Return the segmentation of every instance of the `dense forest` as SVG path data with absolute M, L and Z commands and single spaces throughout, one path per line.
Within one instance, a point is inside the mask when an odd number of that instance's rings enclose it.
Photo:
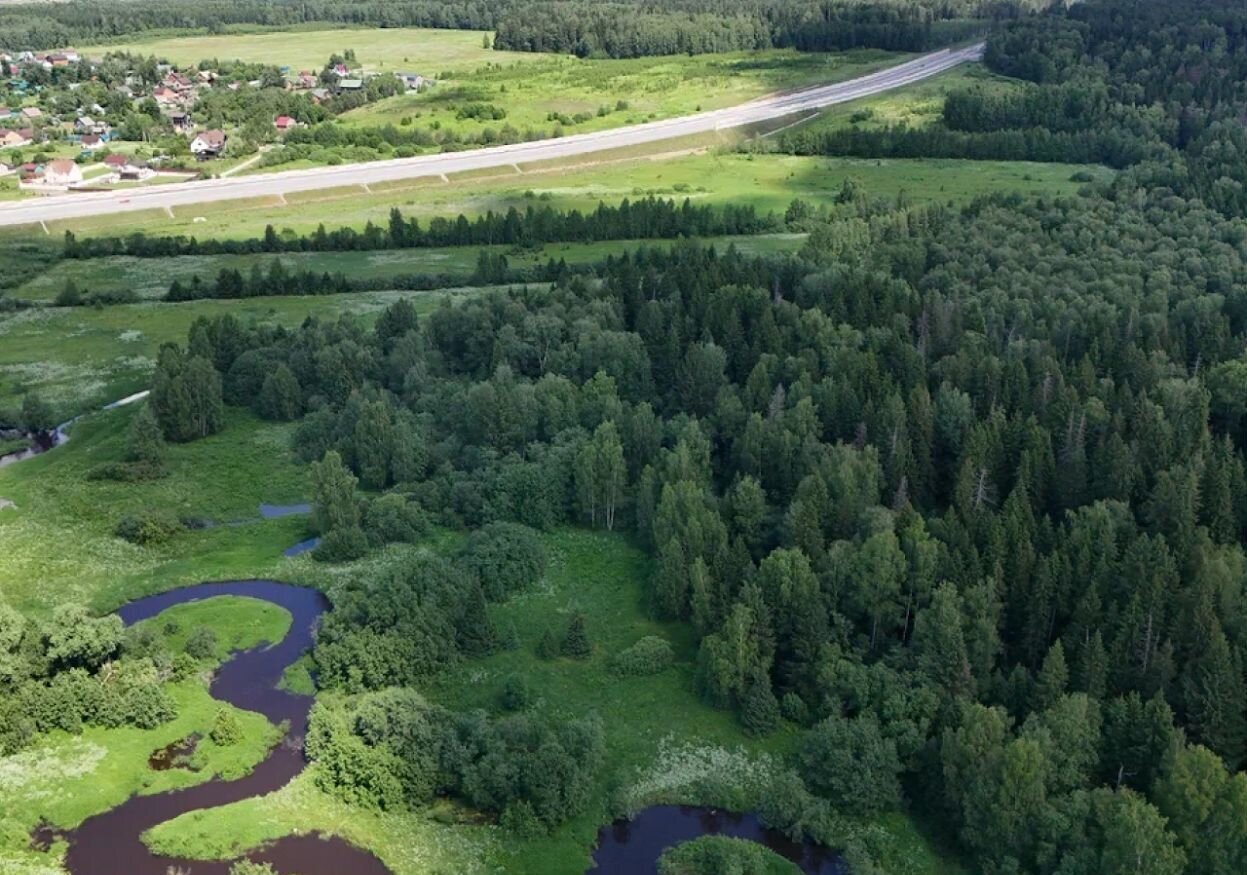
M 1012 17 L 1044 3 L 1025 0 L 748 0 L 739 3 L 720 0 L 565 0 L 531 3 L 514 0 L 398 0 L 352 3 L 234 0 L 131 0 L 123 4 L 93 1 L 53 5 L 17 3 L 0 7 L 0 45 L 10 49 L 51 48 L 75 43 L 107 41 L 148 31 L 190 30 L 220 33 L 233 28 L 334 24 L 348 26 L 456 28 L 497 31 L 495 46 L 500 49 L 570 53 L 586 56 L 632 57 L 663 54 L 717 52 L 776 47 L 823 51 L 862 47 L 915 51 L 938 47 L 982 31 L 985 20 Z
M 795 130 L 782 136 L 780 149 L 802 154 L 830 154 L 878 157 L 935 157 L 1104 163 L 1116 167 L 1138 166 L 1150 185 L 1166 187 L 1236 215 L 1247 214 L 1247 134 L 1241 121 L 1247 113 L 1247 7 L 1218 0 L 1188 0 L 1169 4 L 1108 0 L 1081 4 L 1008 23 L 988 38 L 985 61 L 991 70 L 1026 81 L 1025 87 L 1001 92 L 981 86 L 949 95 L 940 124 L 925 128 Z
M 161 357 L 161 374 L 195 381 L 229 403 L 252 403 L 262 416 L 299 419 L 294 448 L 313 465 L 324 559 L 350 558 L 413 529 L 403 514 L 459 528 L 515 526 L 492 551 L 520 563 L 526 531 L 573 523 L 629 531 L 656 556 L 650 597 L 655 615 L 685 619 L 701 637 L 697 687 L 705 700 L 735 712 L 748 731 L 766 735 L 784 721 L 806 727 L 790 778 L 769 791 L 768 821 L 834 842 L 836 815 L 914 804 L 940 813 L 981 872 L 1137 872 L 1236 872 L 1247 851 L 1247 777 L 1235 773 L 1247 757 L 1245 479 L 1247 227 L 1197 202 L 1131 182 L 1073 200 L 988 199 L 963 210 L 912 211 L 873 224 L 866 238 L 759 276 L 733 257 L 686 244 L 660 269 L 623 259 L 603 279 L 482 297 L 417 319 L 409 304 L 394 305 L 369 332 L 348 321 L 289 330 L 247 328 L 229 317 L 196 324 L 185 352 Z M 369 708 L 400 700 L 382 689 L 416 683 L 458 656 L 510 645 L 484 607 L 523 588 L 526 574 L 474 574 L 416 563 L 395 576 L 363 580 L 327 628 L 316 656 L 327 686 L 378 691 Z M 339 713 L 319 726 L 349 753 L 330 773 L 337 792 L 387 805 L 404 796 L 369 789 L 402 763 L 419 777 L 434 769 L 406 742 Z M 517 779 L 487 798 L 452 778 L 447 790 L 531 827 L 573 814 L 579 772 L 561 767 L 557 787 Z M 168 437 L 183 440 L 221 425 L 196 422 L 192 390 L 155 391 L 152 405 Z M 594 748 L 588 725 L 572 738 L 533 742 L 554 758 Z M 583 633 L 552 620 L 549 646 L 567 652 Z M 438 717 L 437 737 L 457 751 L 465 730 Z M 493 750 L 491 723 L 474 728 L 470 750 Z M 490 755 L 433 774 L 467 774 Z M 526 723 L 504 737 L 555 731 Z

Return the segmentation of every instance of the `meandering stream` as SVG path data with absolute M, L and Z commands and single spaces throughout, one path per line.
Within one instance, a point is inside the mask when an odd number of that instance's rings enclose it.
M 135 795 L 115 808 L 89 818 L 72 831 L 62 832 L 47 828 L 35 831 L 39 843 L 62 837 L 68 844 L 65 864 L 71 875 L 169 875 L 172 871 L 200 875 L 228 875 L 231 862 L 161 857 L 151 852 L 141 839 L 147 830 L 184 813 L 226 805 L 281 789 L 306 767 L 303 745 L 313 698 L 277 688 L 285 671 L 313 646 L 315 627 L 329 605 L 322 592 L 266 579 L 197 584 L 132 601 L 116 612 L 127 626 L 156 616 L 171 606 L 226 595 L 257 598 L 288 610 L 293 620 L 283 641 L 236 653 L 217 670 L 209 689 L 213 697 L 242 709 L 257 712 L 286 729 L 282 739 L 248 775 L 233 781 L 214 779 L 192 787 L 150 795 Z M 667 848 L 706 835 L 723 835 L 757 841 L 797 864 L 806 875 L 843 875 L 848 871 L 839 855 L 813 843 L 798 843 L 762 826 L 756 816 L 689 807 L 657 806 L 599 830 L 592 875 L 640 875 L 657 872 L 657 860 Z M 377 857 L 336 837 L 309 835 L 283 837 L 246 855 L 251 860 L 270 863 L 280 872 L 304 875 L 391 875 Z M 0 457 L 0 467 L 21 461 L 64 443 L 70 422 L 33 436 L 30 448 Z M 308 505 L 276 506 L 261 505 L 262 518 L 308 512 Z M 295 555 L 315 546 L 315 538 L 288 549 L 285 555 Z M 145 392 L 106 406 L 108 410 L 146 397 Z
M 155 616 L 171 606 L 221 595 L 255 597 L 288 610 L 293 622 L 282 642 L 237 653 L 218 670 L 209 689 L 214 698 L 263 715 L 271 721 L 288 727 L 283 739 L 249 775 L 234 781 L 214 780 L 189 788 L 151 795 L 133 796 L 116 808 L 90 818 L 64 836 L 70 844 L 65 863 L 72 875 L 164 875 L 177 868 L 195 875 L 228 875 L 229 862 L 188 860 L 155 856 L 142 841 L 144 831 L 188 811 L 219 806 L 276 791 L 301 772 L 306 764 L 302 748 L 313 698 L 277 689 L 284 671 L 312 646 L 315 626 L 329 605 L 323 595 L 312 589 L 264 580 L 198 584 L 131 602 L 116 612 L 127 625 Z M 376 857 L 339 839 L 312 835 L 283 838 L 247 856 L 254 860 L 272 863 L 281 872 L 307 875 L 388 875 L 388 870 Z

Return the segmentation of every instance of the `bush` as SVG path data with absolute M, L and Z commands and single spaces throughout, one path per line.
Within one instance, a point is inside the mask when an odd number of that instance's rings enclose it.
M 351 527 L 332 530 L 323 537 L 320 543 L 312 552 L 312 556 L 315 560 L 323 562 L 341 562 L 352 561 L 365 555 L 368 550 L 368 542 L 363 530 L 358 527 Z
M 363 528 L 370 544 L 380 546 L 389 543 L 413 543 L 428 530 L 428 519 L 422 507 L 398 494 L 387 494 L 366 503 L 363 516 Z
M 609 667 L 612 672 L 622 677 L 637 677 L 657 674 L 668 668 L 673 663 L 674 655 L 672 647 L 666 639 L 656 636 L 645 636 L 628 648 L 614 655 L 610 660 Z
M 167 542 L 185 529 L 184 525 L 177 519 L 155 512 L 145 512 L 136 514 L 127 514 L 118 521 L 115 531 L 116 537 L 141 546 L 156 546 Z
M 660 875 L 797 875 L 801 871 L 796 865 L 760 844 L 748 840 L 708 835 L 667 849 L 660 858 L 657 866 Z
M 499 601 L 525 589 L 544 574 L 547 561 L 545 548 L 538 533 L 528 527 L 514 523 L 496 522 L 487 525 L 470 535 L 460 554 L 460 564 L 479 579 L 486 596 L 492 601 Z
M 216 713 L 210 733 L 210 737 L 215 744 L 222 746 L 232 746 L 242 741 L 243 735 L 242 728 L 234 712 L 227 708 L 220 708 Z
M 505 682 L 499 697 L 499 703 L 502 708 L 509 711 L 521 711 L 530 706 L 532 699 L 532 693 L 526 679 L 520 675 L 511 675 Z
M 215 655 L 217 647 L 217 637 L 214 630 L 204 625 L 194 630 L 187 639 L 184 650 L 187 654 L 198 660 L 208 659 Z

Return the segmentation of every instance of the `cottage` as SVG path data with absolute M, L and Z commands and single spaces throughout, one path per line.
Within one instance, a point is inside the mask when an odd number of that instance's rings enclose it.
M 169 114 L 169 119 L 174 130 L 181 132 L 185 132 L 191 129 L 192 121 L 190 114 L 184 111 L 174 111 Z
M 101 147 L 104 141 L 99 135 L 91 134 L 83 136 L 80 141 L 80 145 L 83 153 L 88 154 Z
M 37 178 L 42 170 L 42 165 L 30 162 L 21 165 L 19 169 L 20 177 L 22 181 L 31 181 Z
M 6 120 L 16 114 L 8 106 L 0 106 L 0 120 Z
M 176 91 L 171 88 L 162 85 L 155 88 L 152 95 L 156 102 L 161 105 L 169 105 L 181 103 L 182 99 L 181 95 Z
M 317 77 L 312 73 L 308 71 L 300 71 L 297 77 L 296 83 L 296 87 L 303 90 L 309 90 L 317 87 L 318 81 Z
M 106 156 L 103 160 L 103 164 L 111 170 L 118 172 L 129 164 L 130 158 L 125 155 L 117 153 L 113 153 Z
M 361 90 L 364 84 L 361 79 L 341 79 L 338 84 L 339 90 L 352 92 Z
M 162 81 L 163 86 L 177 92 L 185 92 L 191 90 L 193 83 L 188 78 L 175 71 L 167 74 Z
M 409 73 L 395 73 L 396 77 L 402 81 L 408 90 L 419 90 L 429 81 L 419 74 Z
M 274 122 L 274 127 L 280 132 L 285 132 L 290 130 L 297 126 L 297 122 L 292 117 L 285 115 L 279 115 Z
M 328 89 L 324 88 L 317 88 L 310 91 L 311 98 L 314 103 L 318 105 L 331 97 L 330 93 Z
M 0 129 L 0 148 L 15 147 L 20 147 L 29 145 L 31 141 L 29 137 L 24 135 L 23 131 L 6 129 Z
M 201 160 L 217 157 L 224 152 L 227 141 L 227 135 L 222 130 L 206 130 L 197 134 L 190 144 L 190 150 Z
M 84 177 L 81 168 L 71 159 L 56 159 L 49 162 L 44 169 L 44 182 L 49 185 L 62 185 L 66 186 L 82 182 Z
M 344 64 L 335 64 L 331 69 L 334 74 L 341 78 L 348 77 L 350 73 L 348 67 Z
M 21 115 L 27 119 L 32 119 L 41 118 L 43 114 L 41 109 L 37 107 L 26 107 L 21 110 Z

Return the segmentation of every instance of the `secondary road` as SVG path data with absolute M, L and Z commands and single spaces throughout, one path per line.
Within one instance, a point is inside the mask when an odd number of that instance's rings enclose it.
M 935 52 L 854 80 L 768 96 L 734 107 L 592 133 L 443 154 L 180 183 L 111 192 L 76 193 L 15 202 L 0 202 L 0 227 L 142 210 L 161 209 L 235 199 L 279 196 L 302 191 L 381 183 L 578 156 L 759 123 L 866 97 L 921 81 L 982 56 L 983 46 L 979 44 L 967 48 Z

